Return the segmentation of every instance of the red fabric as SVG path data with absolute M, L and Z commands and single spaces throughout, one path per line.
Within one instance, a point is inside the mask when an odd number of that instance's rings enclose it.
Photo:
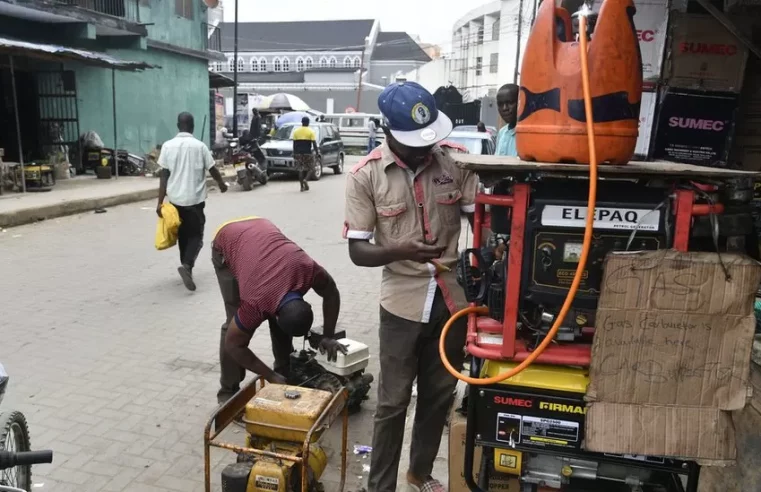
M 463 153 L 469 153 L 468 149 L 464 146 L 460 144 L 450 141 L 444 140 L 439 143 L 440 147 L 446 147 L 458 150 Z
M 271 222 L 265 219 L 260 218 L 230 223 L 222 227 L 215 238 L 213 246 L 221 253 L 227 266 L 238 282 L 241 304 L 236 316 L 236 321 L 242 330 L 253 331 L 264 321 L 275 316 L 281 300 L 290 292 L 305 294 L 311 289 L 316 274 L 323 269 L 305 252 L 296 244 L 290 240 Z

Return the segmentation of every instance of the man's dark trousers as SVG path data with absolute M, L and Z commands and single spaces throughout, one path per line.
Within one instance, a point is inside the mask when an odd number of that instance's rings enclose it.
M 221 373 L 220 380 L 220 389 L 217 396 L 220 404 L 226 401 L 240 389 L 240 384 L 245 377 L 245 369 L 238 364 L 225 350 L 225 339 L 229 323 L 235 315 L 240 305 L 238 282 L 226 265 L 220 252 L 212 246 L 212 261 L 218 281 L 226 312 L 226 322 L 221 326 L 220 349 L 219 347 Z M 287 375 L 290 362 L 290 356 L 293 351 L 292 338 L 283 332 L 279 327 L 275 318 L 270 318 L 269 325 L 273 353 L 275 360 L 274 371 L 282 375 Z
M 173 204 L 177 209 L 181 223 L 178 232 L 178 242 L 181 264 L 186 266 L 192 269 L 203 245 L 203 237 L 206 218 L 204 213 L 205 201 L 198 204 L 190 206 L 181 206 Z
M 451 315 L 441 294 L 437 289 L 429 323 L 414 322 L 396 316 L 380 307 L 380 373 L 378 387 L 378 401 L 374 422 L 373 448 L 367 492 L 395 492 L 404 434 L 407 409 L 410 403 L 412 386 L 416 378 L 418 395 L 411 442 L 409 471 L 417 478 L 425 480 L 431 473 L 451 405 L 457 380 L 446 370 L 441 361 L 438 350 L 439 337 L 443 327 Z M 460 368 L 464 359 L 464 346 L 468 319 L 463 318 L 453 325 L 447 337 L 446 350 L 447 356 L 454 367 Z

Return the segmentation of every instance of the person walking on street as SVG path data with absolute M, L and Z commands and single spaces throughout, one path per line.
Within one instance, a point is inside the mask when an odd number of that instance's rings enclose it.
M 221 375 L 218 402 L 222 404 L 239 390 L 247 369 L 272 383 L 285 384 L 289 372 L 290 356 L 293 351 L 292 338 L 306 336 L 312 327 L 313 313 L 310 304 L 302 298 L 311 288 L 323 298 L 323 337 L 317 348 L 323 353 L 328 352 L 328 360 L 335 361 L 338 350 L 346 354 L 346 348 L 333 339 L 340 309 L 340 295 L 333 278 L 302 249 L 288 238 L 269 220 L 256 217 L 247 217 L 225 223 L 218 230 L 212 242 L 212 260 L 225 306 L 226 320 L 221 327 L 220 350 Z M 274 359 L 274 368 L 269 368 L 248 347 L 255 330 L 266 320 L 268 321 Z
M 507 156 L 517 156 L 516 139 L 517 109 L 519 89 L 516 84 L 509 83 L 502 86 L 498 91 L 496 98 L 500 116 L 505 124 L 498 132 L 496 146 L 496 155 Z
M 309 190 L 308 180 L 311 177 L 315 167 L 315 158 L 319 159 L 320 155 L 315 132 L 309 127 L 310 119 L 307 117 L 302 117 L 302 126 L 295 129 L 292 134 L 294 159 L 298 169 L 300 186 L 302 192 Z
M 457 283 L 455 274 L 462 215 L 474 213 L 478 180 L 475 174 L 461 169 L 452 158 L 452 153 L 466 152 L 465 148 L 443 141 L 452 130 L 452 121 L 437 109 L 433 96 L 416 82 L 401 82 L 389 86 L 379 95 L 378 104 L 383 116 L 385 143 L 375 149 L 352 169 L 347 178 L 344 235 L 349 241 L 349 255 L 355 265 L 367 267 L 383 267 L 380 300 L 379 348 L 380 370 L 377 407 L 374 422 L 368 492 L 395 492 L 407 410 L 414 382 L 417 378 L 418 398 L 411 439 L 410 462 L 406 477 L 412 491 L 443 492 L 445 488 L 430 476 L 453 398 L 456 380 L 441 363 L 438 350 L 439 337 L 444 325 L 453 313 L 467 305 L 464 293 Z M 456 368 L 463 363 L 467 320 L 463 318 L 454 324 L 447 338 L 446 355 Z
M 369 154 L 376 147 L 376 143 L 378 126 L 376 123 L 375 118 L 370 118 L 368 122 L 368 129 L 369 133 L 367 153 Z
M 179 132 L 176 137 L 164 143 L 158 161 L 160 169 L 160 180 L 157 213 L 161 218 L 161 207 L 165 199 L 177 208 L 181 222 L 178 233 L 178 243 L 180 254 L 180 264 L 178 271 L 186 288 L 192 291 L 197 289 L 192 274 L 196 259 L 202 247 L 205 222 L 204 206 L 207 196 L 206 171 L 215 179 L 222 193 L 227 192 L 227 187 L 207 146 L 193 136 L 194 120 L 190 113 L 183 112 L 178 115 L 177 125 Z

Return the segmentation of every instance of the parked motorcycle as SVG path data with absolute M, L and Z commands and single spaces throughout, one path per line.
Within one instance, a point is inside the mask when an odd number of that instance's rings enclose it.
M 29 433 L 27 423 L 23 413 L 16 411 L 0 412 L 0 492 L 32 492 L 31 469 L 32 465 L 48 463 L 52 463 L 53 452 L 49 450 L 39 451 L 31 451 Z M 0 404 L 7 388 L 9 377 L 0 363 Z
M 245 191 L 249 191 L 253 189 L 253 184 L 255 180 L 264 185 L 268 183 L 267 164 L 266 158 L 256 141 L 251 141 L 239 147 L 237 142 L 231 142 L 234 167 L 236 172 L 237 182 Z

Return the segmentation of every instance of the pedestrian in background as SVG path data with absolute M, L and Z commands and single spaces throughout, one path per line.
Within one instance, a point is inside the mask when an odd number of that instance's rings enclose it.
M 346 216 L 344 235 L 349 241 L 349 255 L 355 265 L 367 267 L 383 267 L 380 300 L 379 348 L 380 372 L 368 485 L 368 492 L 395 492 L 407 414 L 413 383 L 417 377 L 418 397 L 412 432 L 407 480 L 414 491 L 443 492 L 444 488 L 431 474 L 452 401 L 457 380 L 443 366 L 438 351 L 439 337 L 444 325 L 453 313 L 467 305 L 463 290 L 458 286 L 455 271 L 461 227 L 461 213 L 474 213 L 478 179 L 475 174 L 461 169 L 450 154 L 466 150 L 444 140 L 452 130 L 452 121 L 436 107 L 434 96 L 416 82 L 390 84 L 379 96 L 378 105 L 384 118 L 385 143 L 372 151 L 349 173 L 346 185 Z M 463 363 L 467 320 L 463 318 L 453 325 L 446 342 L 445 353 L 455 368 Z
M 202 247 L 205 222 L 204 206 L 207 196 L 206 171 L 217 181 L 222 194 L 228 190 L 207 146 L 193 136 L 194 128 L 194 119 L 190 113 L 183 112 L 178 115 L 177 126 L 179 133 L 172 139 L 164 143 L 157 163 L 161 169 L 157 213 L 161 218 L 161 207 L 165 198 L 177 208 L 181 222 L 178 233 L 178 244 L 180 252 L 180 264 L 178 271 L 186 288 L 192 291 L 196 289 L 192 273 L 196 259 Z
M 308 180 L 314 171 L 315 163 L 315 158 L 320 158 L 320 155 L 315 132 L 309 127 L 310 119 L 307 117 L 302 117 L 302 126 L 294 130 L 292 135 L 294 158 L 296 164 L 299 172 L 299 179 L 302 192 L 309 190 Z
M 486 133 L 487 131 L 487 129 L 484 123 L 482 122 L 478 122 L 477 127 L 477 131 L 479 132 Z
M 375 118 L 370 118 L 368 122 L 368 130 L 369 134 L 367 152 L 369 154 L 375 148 L 377 135 L 378 126 L 376 122 Z
M 496 155 L 507 156 L 517 156 L 516 138 L 517 110 L 519 87 L 515 84 L 510 83 L 502 86 L 498 91 L 496 98 L 500 116 L 505 124 L 498 132 L 496 146 Z

